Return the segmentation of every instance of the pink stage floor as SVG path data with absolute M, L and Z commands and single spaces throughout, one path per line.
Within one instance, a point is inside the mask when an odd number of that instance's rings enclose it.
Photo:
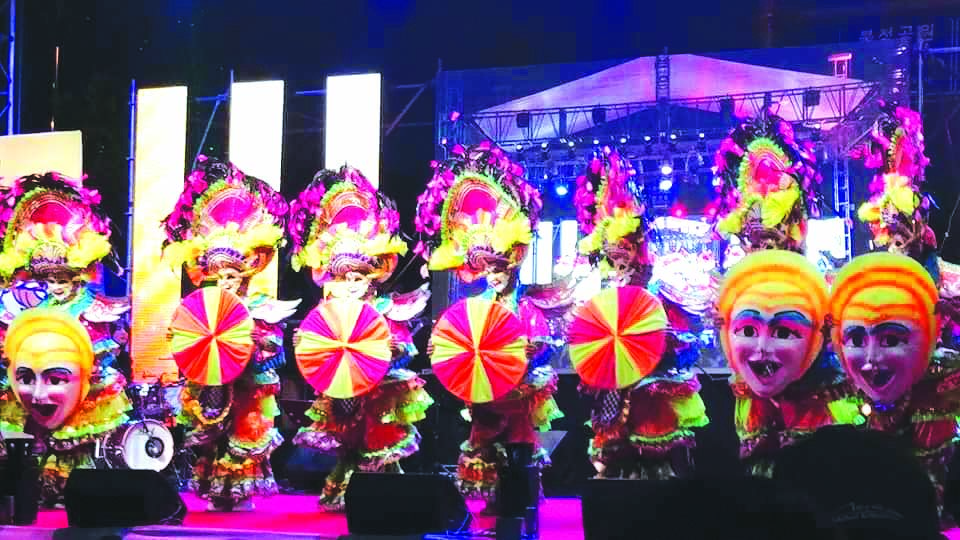
M 316 504 L 317 497 L 310 495 L 284 495 L 256 500 L 257 511 L 248 513 L 217 513 L 205 511 L 206 502 L 190 494 L 183 494 L 189 512 L 182 527 L 147 527 L 134 529 L 123 536 L 129 540 L 155 540 L 159 538 L 202 538 L 212 540 L 255 538 L 262 539 L 267 532 L 270 538 L 334 540 L 349 533 L 344 514 L 331 514 L 318 511 Z M 583 540 L 583 530 L 580 500 L 572 498 L 552 498 L 546 500 L 541 507 L 541 538 L 545 540 Z M 66 537 L 61 534 L 54 536 L 54 530 L 67 528 L 67 514 L 61 510 L 41 511 L 37 523 L 30 527 L 0 527 L 0 537 L 27 540 L 43 540 Z M 472 529 L 482 535 L 484 531 L 493 531 L 495 519 L 475 515 L 482 505 L 470 503 L 474 516 Z M 960 540 L 960 528 L 944 532 L 947 539 Z
M 294 533 L 307 534 L 324 539 L 335 539 L 348 533 L 346 519 L 343 514 L 332 514 L 321 512 L 317 509 L 317 495 L 282 495 L 256 500 L 256 511 L 245 513 L 225 513 L 205 512 L 206 502 L 190 494 L 182 494 L 189 510 L 182 528 L 178 527 L 184 534 L 175 534 L 171 527 L 162 527 L 166 532 L 165 537 L 175 536 L 190 537 L 190 529 L 197 532 L 202 529 L 212 532 L 216 530 L 226 537 L 239 538 L 237 534 L 227 534 L 228 531 L 257 532 L 262 539 L 263 532 L 278 533 Z M 541 506 L 541 538 L 553 540 L 583 540 L 580 500 L 571 498 L 551 498 Z M 36 525 L 29 528 L 13 527 L 0 528 L 0 534 L 5 538 L 44 538 L 44 532 L 67 527 L 67 516 L 63 510 L 41 511 Z M 494 529 L 495 519 L 475 515 L 472 528 L 479 532 Z M 141 534 L 127 537 L 151 538 L 150 529 L 160 532 L 157 528 L 145 528 Z M 470 502 L 470 508 L 475 513 L 483 506 Z M 205 538 L 218 535 L 203 534 Z M 34 534 L 27 534 L 30 528 Z

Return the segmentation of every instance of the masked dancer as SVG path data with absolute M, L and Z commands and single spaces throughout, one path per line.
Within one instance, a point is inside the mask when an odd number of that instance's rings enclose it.
M 246 175 L 232 165 L 201 156 L 198 167 L 187 176 L 177 207 L 164 221 L 167 239 L 164 245 L 164 257 L 178 273 L 183 266 L 193 284 L 199 286 L 214 285 L 240 296 L 255 322 L 253 333 L 254 352 L 245 372 L 228 385 L 209 386 L 188 382 L 181 393 L 182 410 L 178 421 L 187 427 L 186 445 L 194 448 L 198 456 L 191 488 L 209 501 L 210 511 L 253 510 L 253 495 L 272 495 L 278 491 L 270 464 L 270 456 L 283 440 L 274 424 L 279 413 L 275 397 L 280 385 L 276 369 L 284 363 L 283 321 L 293 314 L 299 301 L 279 301 L 263 293 L 249 291 L 251 277 L 265 269 L 284 240 L 284 229 L 288 206 L 284 198 L 264 181 Z
M 533 462 L 542 466 L 549 464 L 549 457 L 537 440 L 536 429 L 547 430 L 552 420 L 563 417 L 552 397 L 556 389 L 557 377 L 549 362 L 551 347 L 550 333 L 545 316 L 525 295 L 518 278 L 519 268 L 528 251 L 542 206 L 539 192 L 523 179 L 523 169 L 488 141 L 468 148 L 458 145 L 453 148 L 451 160 L 434 164 L 434 176 L 418 199 L 416 226 L 424 238 L 415 251 L 427 258 L 430 271 L 452 270 L 460 280 L 470 283 L 483 279 L 486 286 L 478 297 L 499 303 L 520 317 L 527 337 L 528 369 L 522 383 L 507 395 L 490 403 L 468 404 L 465 414 L 473 422 L 469 439 L 462 444 L 458 468 L 459 485 L 466 496 L 486 499 L 488 514 L 497 512 L 495 493 L 498 468 L 504 465 L 506 456 L 505 444 L 528 444 L 534 447 Z
M 705 426 L 708 422 L 698 380 L 690 370 L 689 356 L 679 357 L 687 362 L 678 362 L 676 336 L 670 335 L 671 345 L 652 373 L 630 387 L 617 390 L 604 390 L 581 383 L 581 392 L 592 400 L 591 425 L 595 434 L 588 449 L 599 478 L 628 478 L 663 479 L 692 473 L 692 449 L 695 445 L 694 428 Z M 575 201 L 582 238 L 579 248 L 601 272 L 605 287 L 636 286 L 646 288 L 654 265 L 647 252 L 645 210 L 632 177 L 632 168 L 614 151 L 595 156 L 584 175 L 579 178 Z
M 307 413 L 312 425 L 300 429 L 295 444 L 338 455 L 337 465 L 327 478 L 319 504 L 326 511 L 344 510 L 344 496 L 351 474 L 357 470 L 372 472 L 402 472 L 400 460 L 419 451 L 420 435 L 414 424 L 425 418 L 425 411 L 433 402 L 424 389 L 424 381 L 405 367 L 417 353 L 410 330 L 430 297 L 426 286 L 411 293 L 397 294 L 381 288 L 395 271 L 399 259 L 409 248 L 399 236 L 399 217 L 394 203 L 383 195 L 356 169 L 345 167 L 338 171 L 322 170 L 291 205 L 290 236 L 292 243 L 292 268 L 309 268 L 314 283 L 323 288 L 323 299 L 350 299 L 365 302 L 386 318 L 390 333 L 391 366 L 385 377 L 370 391 L 348 399 L 339 399 L 321 394 Z M 294 340 L 299 345 L 301 338 L 299 331 Z

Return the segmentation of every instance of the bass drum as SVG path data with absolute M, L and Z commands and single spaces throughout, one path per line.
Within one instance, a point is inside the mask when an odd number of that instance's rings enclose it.
M 125 424 L 114 431 L 105 443 L 103 455 L 110 468 L 161 471 L 167 468 L 172 461 L 175 453 L 174 439 L 170 431 L 162 422 L 152 419 L 145 419 Z

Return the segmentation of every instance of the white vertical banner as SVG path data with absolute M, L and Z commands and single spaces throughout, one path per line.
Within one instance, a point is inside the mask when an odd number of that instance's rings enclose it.
M 577 246 L 579 233 L 578 232 L 578 222 L 575 220 L 564 220 L 560 222 L 559 230 L 560 240 L 559 250 L 560 248 L 560 258 L 565 260 L 570 259 L 571 261 L 577 256 L 578 250 Z
M 537 231 L 537 236 L 535 240 L 535 284 L 548 284 L 552 282 L 553 278 L 553 234 L 554 224 L 549 221 L 543 221 L 538 224 Z
M 245 173 L 263 180 L 276 190 L 280 190 L 281 181 L 285 83 L 281 80 L 232 83 L 230 90 L 228 152 L 229 160 Z M 278 265 L 276 256 L 269 266 L 251 280 L 250 292 L 262 292 L 273 296 L 277 295 Z
M 326 101 L 324 135 L 325 140 L 324 155 L 325 168 L 336 170 L 346 164 L 359 170 L 368 178 L 375 187 L 379 187 L 381 143 L 382 111 L 382 77 L 380 73 L 351 75 L 329 76 L 326 81 L 325 97 Z

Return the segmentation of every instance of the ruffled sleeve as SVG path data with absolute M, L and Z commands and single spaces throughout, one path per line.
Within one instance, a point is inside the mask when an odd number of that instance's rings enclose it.
M 100 380 L 92 386 L 88 395 L 62 427 L 50 434 L 49 442 L 55 449 L 65 450 L 91 442 L 111 432 L 128 421 L 127 413 L 133 408 L 125 391 L 126 381 L 122 374 L 112 369 L 104 369 Z

